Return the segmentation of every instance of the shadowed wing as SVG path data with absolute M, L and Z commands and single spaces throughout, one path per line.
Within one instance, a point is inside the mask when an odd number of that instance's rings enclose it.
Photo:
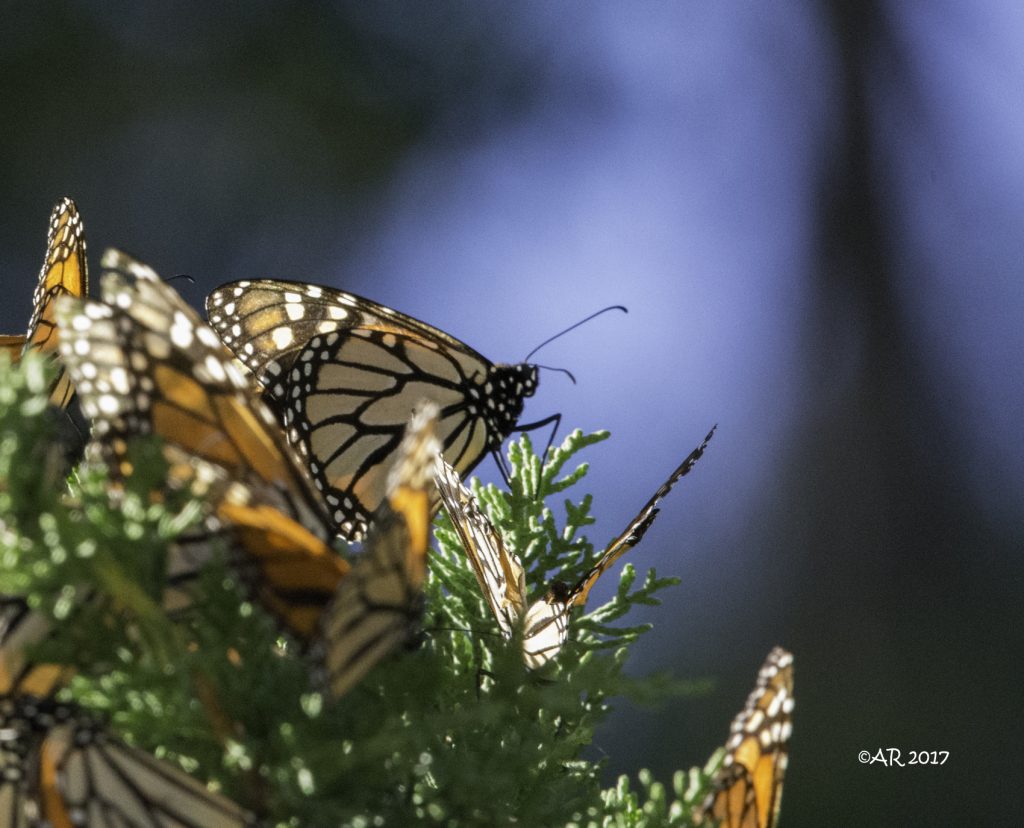
M 110 828 L 117 825 L 126 828 L 239 828 L 256 824 L 252 816 L 225 797 L 215 794 L 180 770 L 110 736 L 92 718 L 76 707 L 30 696 L 0 698 L 0 824 L 14 828 L 72 828 Z
M 335 597 L 324 616 L 321 643 L 326 682 L 333 697 L 340 697 L 359 681 L 377 663 L 395 648 L 414 639 L 421 614 L 429 537 L 434 468 L 439 446 L 435 433 L 437 409 L 425 403 L 410 422 L 395 465 L 389 476 L 388 496 L 376 514 L 362 554 L 354 564 L 350 575 L 341 582 Z
M 687 475 L 703 454 L 716 430 L 716 425 L 708 433 L 701 444 L 688 455 L 630 522 L 622 533 L 611 542 L 592 569 L 570 590 L 568 601 L 572 606 L 584 606 L 591 589 L 601 575 L 624 554 L 638 544 L 658 514 L 658 504 L 681 478 Z

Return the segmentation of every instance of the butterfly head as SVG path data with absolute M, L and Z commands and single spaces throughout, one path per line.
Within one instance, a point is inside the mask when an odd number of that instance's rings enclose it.
M 485 414 L 492 424 L 492 436 L 496 438 L 499 445 L 506 435 L 513 431 L 523 410 L 525 398 L 532 396 L 536 391 L 538 384 L 538 366 L 526 363 L 517 364 L 495 364 L 488 373 L 485 383 L 482 403 L 486 408 Z

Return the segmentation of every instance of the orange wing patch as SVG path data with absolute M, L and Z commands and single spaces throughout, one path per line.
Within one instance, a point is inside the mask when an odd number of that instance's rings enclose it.
M 189 487 L 212 504 L 209 531 L 227 531 L 234 553 L 233 561 L 263 605 L 301 639 L 308 639 L 349 565 L 328 545 L 335 533 L 308 472 L 278 424 L 215 334 L 169 285 L 148 268 L 113 250 L 104 255 L 103 302 L 63 300 L 58 310 L 62 339 L 60 353 L 79 391 L 83 411 L 93 424 L 91 454 L 103 460 L 115 478 L 133 473 L 126 452 L 132 437 L 153 433 L 162 438 L 164 454 L 171 466 L 170 484 Z M 175 606 L 188 602 L 185 588 L 204 561 L 203 536 L 187 552 L 172 557 Z
M 86 251 L 84 228 L 74 202 L 64 197 L 53 209 L 49 223 L 46 255 L 33 296 L 33 311 L 26 335 L 0 335 L 0 350 L 7 352 L 12 363 L 19 361 L 23 351 L 30 348 L 52 354 L 57 348 L 59 338 L 55 320 L 55 302 L 61 296 L 84 297 L 88 293 Z M 53 383 L 50 401 L 61 407 L 66 406 L 75 392 L 65 372 L 61 371 Z
M 387 498 L 376 513 L 362 553 L 348 577 L 343 580 L 331 604 L 323 615 L 321 648 L 327 685 L 335 698 L 340 697 L 355 685 L 370 669 L 395 648 L 414 638 L 421 612 L 430 529 L 430 504 L 433 498 L 433 470 L 441 447 L 436 435 L 437 408 L 425 403 L 410 422 L 398 453 L 398 458 L 389 475 Z
M 773 828 L 777 821 L 781 805 L 783 779 L 788 760 L 787 743 L 792 730 L 793 690 L 793 656 L 777 646 L 772 650 L 759 673 L 756 685 L 745 706 L 732 723 L 726 755 L 713 783 L 713 790 L 702 807 L 699 817 L 709 816 L 720 821 L 722 828 Z

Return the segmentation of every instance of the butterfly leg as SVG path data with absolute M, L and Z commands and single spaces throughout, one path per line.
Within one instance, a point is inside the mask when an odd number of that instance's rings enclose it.
M 538 421 L 516 427 L 519 432 L 526 432 L 536 430 L 544 427 L 550 424 L 553 424 L 549 438 L 544 450 L 541 455 L 541 470 L 548 459 L 548 455 L 552 447 L 559 427 L 561 423 L 562 417 L 561 413 L 557 413 L 548 417 Z M 539 490 L 533 494 L 535 499 L 539 496 Z
M 497 449 L 492 452 L 492 455 L 503 479 L 506 489 L 511 490 L 511 483 L 510 472 L 506 465 L 504 456 L 500 450 Z

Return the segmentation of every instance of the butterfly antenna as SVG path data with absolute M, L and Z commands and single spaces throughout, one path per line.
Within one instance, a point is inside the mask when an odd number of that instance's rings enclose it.
M 564 373 L 568 376 L 573 384 L 576 385 L 577 383 L 575 376 L 567 369 L 548 366 L 545 365 L 535 364 L 536 368 L 547 370 Z
M 177 274 L 170 277 L 165 278 L 163 282 L 168 283 L 178 279 L 182 279 L 187 280 L 190 284 L 195 285 L 196 283 L 195 279 L 188 274 Z
M 612 305 L 595 312 L 558 333 L 545 340 L 533 349 L 523 360 L 524 363 L 529 361 L 530 357 L 546 345 L 569 332 L 602 314 L 614 310 L 619 310 L 628 314 L 628 310 L 625 306 L 619 305 Z

